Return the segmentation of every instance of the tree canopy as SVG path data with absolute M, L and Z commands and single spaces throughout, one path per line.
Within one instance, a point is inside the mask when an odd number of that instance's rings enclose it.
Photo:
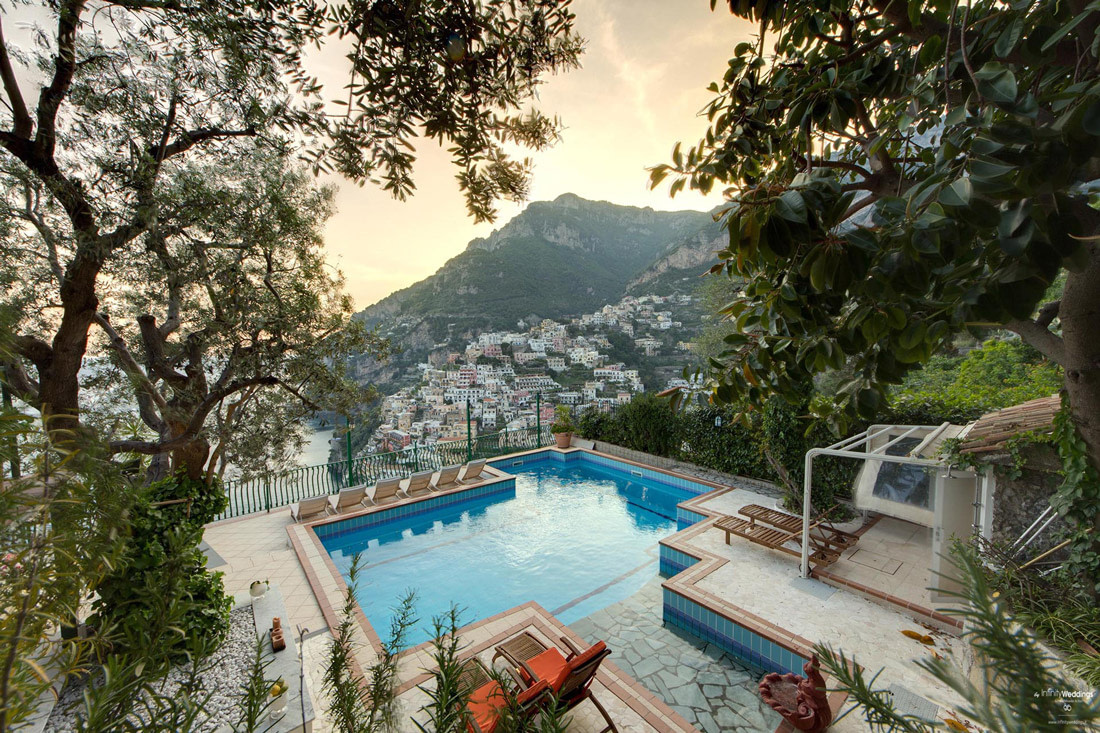
M 997 326 L 1014 331 L 1063 369 L 1076 424 L 1098 463 L 1100 452 L 1100 343 L 1091 335 L 1100 301 L 1099 213 L 1089 203 L 1100 168 L 1099 10 L 1084 2 L 1036 3 L 986 0 L 965 5 L 940 0 L 772 1 L 731 0 L 730 11 L 761 24 L 757 42 L 739 44 L 706 112 L 710 125 L 702 141 L 688 149 L 675 147 L 672 163 L 652 169 L 652 183 L 673 175 L 671 192 L 725 186 L 732 204 L 723 212 L 730 239 L 713 270 L 747 280 L 743 293 L 723 310 L 739 331 L 726 338 L 727 351 L 711 362 L 715 397 L 721 400 L 761 402 L 769 393 L 793 394 L 806 377 L 850 364 L 855 376 L 839 389 L 830 418 L 872 416 L 883 402 L 886 389 L 964 330 Z M 1069 271 L 1062 299 L 1035 309 L 1062 270 Z
M 556 139 L 558 124 L 530 107 L 542 76 L 574 66 L 580 50 L 567 0 L 479 0 L 475 2 L 351 2 L 232 0 L 215 4 L 174 0 L 95 2 L 64 0 L 50 3 L 3 2 L 4 22 L 13 7 L 37 5 L 53 26 L 34 28 L 30 49 L 14 47 L 0 25 L 0 160 L 8 190 L 6 227 L 14 225 L 27 235 L 0 239 L 4 257 L 29 257 L 47 265 L 53 276 L 49 291 L 6 302 L 5 377 L 20 397 L 50 418 L 51 430 L 79 427 L 79 374 L 93 323 L 106 324 L 103 281 L 132 282 L 171 276 L 172 266 L 154 256 L 166 241 L 202 237 L 203 218 L 231 201 L 201 199 L 204 169 L 240 166 L 259 150 L 307 158 L 315 171 L 335 171 L 357 182 L 375 181 L 400 198 L 412 193 L 413 139 L 420 134 L 447 145 L 458 169 L 458 182 L 475 219 L 492 219 L 494 201 L 526 195 L 528 166 L 505 155 L 506 142 L 540 148 Z M 326 90 L 309 72 L 303 56 L 308 47 L 334 42 L 348 45 L 346 87 Z M 44 79 L 35 105 L 31 94 L 36 77 Z M 175 321 L 170 306 L 158 328 Z M 180 299 L 176 311 L 193 303 Z M 153 256 L 130 257 L 137 250 Z

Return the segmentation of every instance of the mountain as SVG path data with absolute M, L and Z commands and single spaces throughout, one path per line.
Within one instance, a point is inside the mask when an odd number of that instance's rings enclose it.
M 630 284 L 651 266 L 712 223 L 709 213 L 696 211 L 667 212 L 586 200 L 570 193 L 551 201 L 531 203 L 521 214 L 487 237 L 471 240 L 465 251 L 448 261 L 433 275 L 370 306 L 360 314 L 369 322 L 434 321 L 447 320 L 460 328 L 476 322 L 482 328 L 512 328 L 519 319 L 531 316 L 554 318 L 591 311 L 621 298 Z
M 678 293 L 691 294 L 699 287 L 699 279 L 717 260 L 716 252 L 728 245 L 728 233 L 721 223 L 715 222 L 709 214 L 707 221 L 688 237 L 667 249 L 665 253 L 641 272 L 627 284 L 626 294 L 639 295 L 647 293 L 663 294 Z

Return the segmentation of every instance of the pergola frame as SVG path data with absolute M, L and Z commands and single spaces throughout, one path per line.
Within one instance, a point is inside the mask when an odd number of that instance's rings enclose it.
M 936 437 L 947 427 L 947 423 L 938 426 L 922 426 L 900 425 L 874 426 L 856 435 L 844 439 L 824 448 L 812 448 L 806 452 L 804 462 L 803 519 L 801 546 L 801 577 L 810 578 L 809 539 L 811 521 L 812 475 L 812 463 L 814 458 L 821 455 L 855 459 L 864 461 L 871 460 L 936 468 L 944 467 L 944 463 L 938 460 L 906 456 L 895 456 L 884 453 L 889 447 L 921 430 L 930 431 L 922 444 L 914 450 L 919 450 Z M 875 438 L 899 430 L 906 432 L 873 450 L 868 449 Z M 862 450 L 856 450 L 857 446 L 862 446 Z

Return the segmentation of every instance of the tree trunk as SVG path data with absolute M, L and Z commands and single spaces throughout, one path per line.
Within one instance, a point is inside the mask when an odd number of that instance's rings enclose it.
M 88 333 L 98 305 L 98 299 L 94 291 L 96 274 L 92 273 L 78 273 L 78 278 L 67 277 L 61 288 L 63 312 L 61 321 L 52 341 L 49 363 L 39 375 L 40 388 L 39 394 L 45 426 L 56 441 L 70 442 L 79 431 L 79 373 L 87 347 Z
M 1065 384 L 1069 398 L 1071 414 L 1077 431 L 1087 445 L 1091 464 L 1100 472 L 1100 249 L 1093 247 L 1088 267 L 1081 272 L 1069 273 L 1059 311 L 1063 335 L 1065 360 L 1064 364 Z
M 1070 412 L 1076 430 L 1087 446 L 1088 458 L 1096 473 L 1100 475 L 1100 327 L 1100 249 L 1093 245 L 1088 266 L 1081 272 L 1069 274 L 1059 310 L 1064 344 L 1064 369 Z M 1100 507 L 1093 507 L 1092 512 L 1092 535 L 1088 541 L 1093 552 L 1100 552 Z M 1100 599 L 1100 585 L 1095 578 L 1082 578 L 1083 585 L 1094 599 Z

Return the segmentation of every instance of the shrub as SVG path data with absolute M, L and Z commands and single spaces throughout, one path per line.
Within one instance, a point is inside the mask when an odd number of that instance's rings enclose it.
M 123 649 L 137 649 L 151 644 L 155 648 L 144 650 L 148 656 L 166 661 L 180 658 L 194 639 L 202 638 L 215 643 L 223 639 L 228 630 L 231 601 L 224 593 L 221 573 L 207 573 L 204 554 L 198 548 L 205 524 L 225 508 L 226 498 L 219 482 L 208 487 L 204 482 L 175 476 L 153 484 L 144 490 L 131 515 L 129 540 L 120 564 L 96 586 L 99 597 L 94 604 L 90 625 L 117 635 Z
M 686 411 L 681 417 L 681 455 L 683 459 L 701 466 L 728 473 L 770 480 L 774 478 L 774 472 L 767 462 L 764 454 L 760 416 L 755 413 L 750 416 L 750 427 L 745 427 L 734 419 L 734 413 L 731 409 L 706 406 Z

